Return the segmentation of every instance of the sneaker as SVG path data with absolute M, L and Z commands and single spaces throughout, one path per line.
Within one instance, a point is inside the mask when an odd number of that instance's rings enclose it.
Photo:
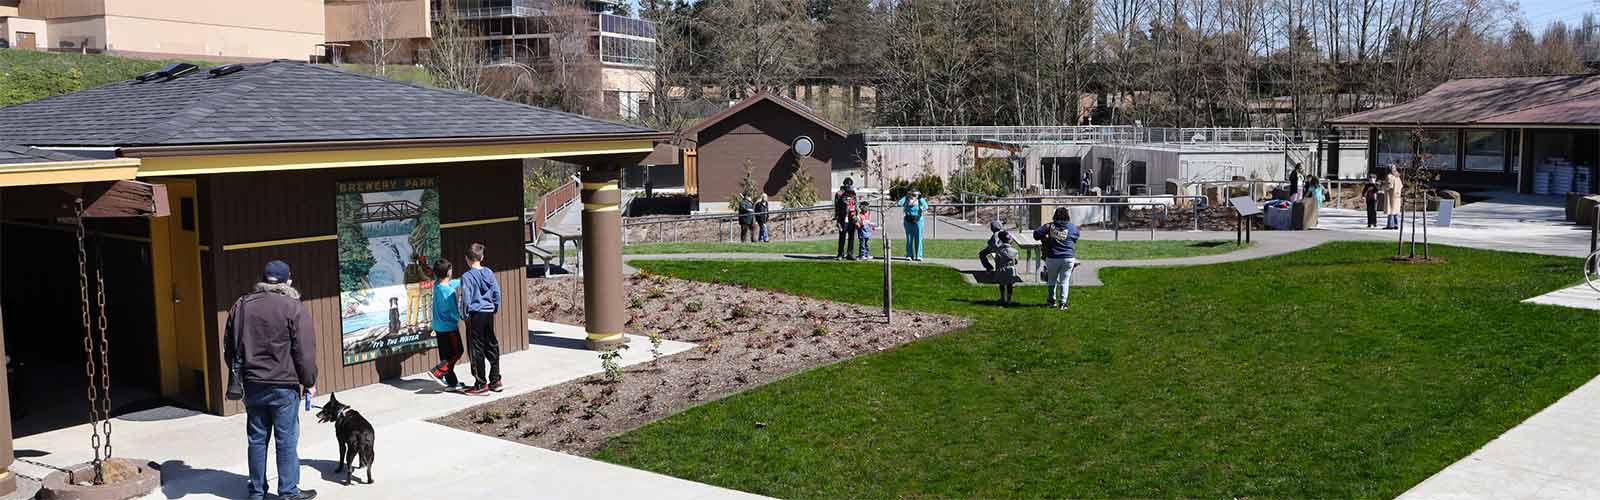
M 489 391 L 489 387 L 486 385 L 479 384 L 470 387 L 463 391 L 464 394 L 477 396 L 478 395 L 484 395 Z
M 438 367 L 427 371 L 427 375 L 438 383 L 447 387 L 451 384 L 446 383 L 443 370 Z
M 469 387 L 462 383 L 458 382 L 453 385 L 449 385 L 443 390 L 446 392 L 457 393 L 461 393 L 466 391 Z
M 497 392 L 503 392 L 503 383 L 500 381 L 493 381 L 488 387 L 490 391 Z
M 1057 302 L 1053 299 L 1047 299 L 1046 307 L 1055 307 Z
M 319 496 L 315 490 L 307 489 L 302 489 L 298 494 L 290 496 L 279 496 L 279 500 L 311 500 Z

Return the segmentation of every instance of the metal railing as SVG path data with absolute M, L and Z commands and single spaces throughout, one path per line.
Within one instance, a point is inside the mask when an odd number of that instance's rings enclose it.
M 647 220 L 623 221 L 622 226 L 623 245 L 627 245 L 629 241 L 628 232 L 629 228 L 644 227 L 665 224 L 680 224 L 711 221 L 719 224 L 718 235 L 725 235 L 725 242 L 737 241 L 737 220 L 746 215 L 735 213 L 719 214 L 695 215 L 655 220 Z M 772 210 L 747 214 L 752 217 L 765 215 L 772 219 L 781 221 L 782 225 L 783 241 L 790 241 L 793 237 L 790 223 L 794 214 L 833 210 L 832 205 L 819 205 L 810 207 Z
M 1021 143 L 1090 144 L 1141 144 L 1180 148 L 1228 147 L 1233 148 L 1253 148 L 1269 150 L 1296 149 L 1306 147 L 1306 143 L 1335 135 L 1343 142 L 1359 143 L 1367 141 L 1367 131 L 1363 129 L 1335 129 L 1331 132 L 1314 130 L 1287 130 L 1279 128 L 1249 127 L 1213 127 L 1183 128 L 1113 125 L 1109 126 L 972 126 L 874 127 L 865 133 L 867 144 L 900 143 L 942 143 L 953 144 L 981 140 Z
M 1192 207 L 1194 218 L 1194 232 L 1199 230 L 1200 211 L 1209 201 L 1204 195 L 1178 195 L 1174 194 L 1142 195 L 1029 195 L 1005 197 L 962 192 L 955 196 L 987 200 L 1005 206 L 1019 207 L 1033 205 L 1030 199 L 1051 200 L 1065 199 L 1070 200 L 1098 200 L 1114 199 L 1118 200 L 1141 199 L 1173 200 L 1174 204 L 1178 200 L 1192 200 Z M 970 223 L 976 222 L 972 219 L 976 212 L 965 208 L 971 206 L 987 206 L 977 204 L 959 202 L 951 204 L 944 204 L 940 206 L 959 206 L 963 219 Z M 1036 203 L 1041 205 L 1054 206 L 1070 206 L 1057 203 Z
M 1154 240 L 1157 221 L 1170 217 L 1170 204 L 1155 202 L 1077 202 L 1055 203 L 1023 201 L 1013 202 L 999 202 L 961 203 L 949 203 L 929 204 L 930 227 L 934 228 L 928 236 L 937 238 L 937 208 L 986 207 L 995 207 L 1018 208 L 1020 213 L 1022 208 L 1033 206 L 1048 207 L 1102 207 L 1101 226 L 1110 221 L 1114 240 L 1120 240 L 1122 208 L 1148 207 L 1152 210 L 1159 208 L 1163 217 L 1152 216 L 1147 224 L 1150 240 Z M 1025 222 L 1025 217 L 1019 213 L 1013 226 L 1018 232 L 1031 230 Z

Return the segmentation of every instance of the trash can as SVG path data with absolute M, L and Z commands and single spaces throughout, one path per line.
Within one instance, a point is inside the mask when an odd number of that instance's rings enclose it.
M 1592 196 L 1586 196 L 1581 199 L 1578 205 L 1575 220 L 1579 225 L 1589 226 L 1595 224 L 1595 207 L 1600 205 L 1600 195 L 1594 195 Z
M 1318 205 L 1313 202 L 1305 201 L 1302 201 L 1293 203 L 1291 218 L 1292 229 L 1297 230 L 1303 230 L 1317 227 Z
M 1436 198 L 1429 199 L 1427 208 L 1431 211 L 1439 211 L 1439 200 L 1454 200 L 1454 207 L 1460 208 L 1461 204 L 1461 198 L 1458 192 L 1451 190 L 1439 190 L 1436 194 Z
M 1264 209 L 1263 224 L 1270 229 L 1281 230 L 1289 230 L 1291 227 L 1291 209 L 1278 207 L 1268 207 Z

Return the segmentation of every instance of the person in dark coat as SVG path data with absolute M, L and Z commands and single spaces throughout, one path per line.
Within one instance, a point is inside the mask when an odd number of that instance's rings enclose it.
M 852 178 L 846 178 L 834 198 L 834 221 L 839 231 L 836 260 L 855 259 L 858 254 L 857 238 L 859 229 L 856 225 L 857 197 L 853 187 L 853 182 Z
M 1367 220 L 1367 228 L 1377 228 L 1376 223 L 1379 188 L 1375 175 L 1369 174 L 1363 186 L 1362 194 L 1364 202 L 1366 206 Z
M 755 242 L 757 237 L 755 229 L 756 219 L 754 213 L 755 211 L 754 204 L 746 194 L 741 193 L 737 195 L 737 207 L 738 221 L 740 228 L 740 242 Z
M 1082 179 L 1080 180 L 1079 193 L 1081 195 L 1089 195 L 1093 186 L 1093 168 L 1088 168 L 1083 171 Z
M 1290 200 L 1297 200 L 1296 196 L 1300 194 L 1300 181 L 1303 171 L 1300 165 L 1296 164 L 1290 174 L 1288 180 Z
M 755 213 L 755 222 L 758 227 L 758 241 L 763 242 L 770 242 L 768 226 L 770 219 L 770 205 L 766 193 L 761 193 L 758 197 L 754 207 Z
M 289 265 L 275 259 L 266 265 L 261 281 L 247 294 L 238 299 L 231 308 L 224 329 L 223 349 L 230 379 L 225 396 L 232 400 L 242 400 L 246 412 L 248 491 L 249 498 L 264 498 L 267 493 L 267 449 L 269 442 L 275 440 L 278 499 L 306 500 L 317 497 L 317 491 L 299 488 L 300 463 L 298 451 L 300 400 L 314 395 L 317 378 L 317 339 L 313 320 L 292 284 Z

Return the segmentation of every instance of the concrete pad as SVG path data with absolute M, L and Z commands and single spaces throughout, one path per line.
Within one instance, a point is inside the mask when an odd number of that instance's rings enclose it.
M 359 470 L 352 485 L 343 485 L 346 473 L 336 473 L 338 449 L 335 441 L 323 440 L 314 445 L 301 444 L 301 487 L 314 489 L 327 498 L 384 500 L 399 498 L 525 498 L 556 499 L 609 498 L 697 499 L 706 498 L 758 498 L 762 497 L 624 467 L 490 437 L 427 422 L 413 420 L 377 427 L 378 446 L 373 468 L 373 484 L 365 484 L 366 469 Z M 162 493 L 146 497 L 150 499 L 181 498 L 238 498 L 244 496 L 246 468 L 241 464 L 221 470 L 180 469 L 165 483 Z M 304 424 L 330 428 L 331 424 Z
M 1471 498 L 1476 499 L 1521 498 L 1600 498 L 1600 377 L 1597 377 L 1466 457 L 1417 485 L 1398 498 L 1405 499 Z
M 1528 303 L 1550 305 L 1583 309 L 1600 310 L 1600 293 L 1585 284 L 1575 286 L 1527 299 L 1521 302 Z
M 340 401 L 358 409 L 378 430 L 379 461 L 374 471 L 379 487 L 370 498 L 417 498 L 422 491 L 453 495 L 466 490 L 402 489 L 401 485 L 448 484 L 463 475 L 462 467 L 473 469 L 487 489 L 465 498 L 564 498 L 562 491 L 577 492 L 576 488 L 545 493 L 536 476 L 504 473 L 506 465 L 556 471 L 575 480 L 588 477 L 614 478 L 610 483 L 584 485 L 598 497 L 615 497 L 602 488 L 650 488 L 658 482 L 664 494 L 682 494 L 674 498 L 714 498 L 733 493 L 707 487 L 697 489 L 681 485 L 682 481 L 450 429 L 422 421 L 495 400 L 531 392 L 548 386 L 603 372 L 596 352 L 584 348 L 584 330 L 576 326 L 529 321 L 530 348 L 502 357 L 502 372 L 507 384 L 505 392 L 476 397 L 442 392 L 439 384 L 420 374 L 337 393 Z M 120 416 L 113 421 L 115 455 L 161 461 L 166 482 L 162 493 L 148 498 L 243 498 L 246 471 L 244 415 L 222 417 L 168 407 Z M 89 461 L 91 452 L 87 445 L 89 429 L 87 424 L 16 439 L 18 456 L 53 467 Z M 302 484 L 319 489 L 320 467 L 331 473 L 337 450 L 332 424 L 317 424 L 310 413 L 301 413 Z M 620 361 L 624 366 L 650 361 L 648 338 L 628 335 L 632 348 L 625 351 Z M 50 469 L 19 461 L 16 473 L 40 478 Z M 676 354 L 694 348 L 694 344 L 664 341 L 662 355 Z M 460 444 L 475 441 L 456 434 L 473 436 L 496 446 Z M 319 406 L 327 401 L 328 395 L 320 395 L 312 401 Z M 436 456 L 447 451 L 451 459 L 439 461 Z M 387 466 L 391 483 L 382 481 Z M 457 373 L 471 379 L 464 366 Z M 330 498 L 346 498 L 341 490 Z

